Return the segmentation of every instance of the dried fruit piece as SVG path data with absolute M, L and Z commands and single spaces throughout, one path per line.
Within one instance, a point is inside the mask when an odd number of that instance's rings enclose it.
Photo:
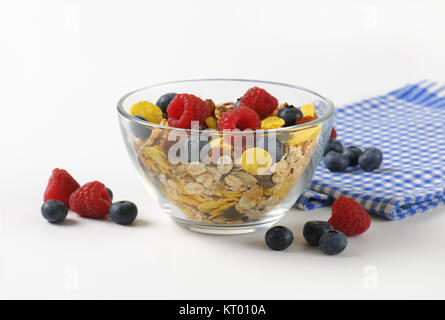
M 271 188 L 275 186 L 275 182 L 273 181 L 272 176 L 271 174 L 267 175 L 258 175 L 254 177 L 257 179 L 258 185 L 265 189 L 267 189 Z

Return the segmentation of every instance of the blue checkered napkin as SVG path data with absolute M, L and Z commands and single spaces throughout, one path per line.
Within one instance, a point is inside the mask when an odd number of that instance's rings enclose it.
M 389 219 L 399 219 L 445 204 L 445 86 L 439 86 L 436 82 L 423 81 L 415 84 L 411 84 L 387 94 L 364 100 L 360 102 L 342 107 L 337 109 L 335 124 L 339 139 L 345 146 L 354 145 L 363 148 L 375 146 L 382 150 L 384 158 L 381 168 L 373 172 L 365 172 L 359 168 L 351 168 L 341 173 L 331 173 L 321 162 L 307 191 L 303 193 L 296 204 L 298 208 L 307 210 L 331 204 L 335 199 L 342 195 L 350 196 L 362 204 L 368 212 L 384 216 Z

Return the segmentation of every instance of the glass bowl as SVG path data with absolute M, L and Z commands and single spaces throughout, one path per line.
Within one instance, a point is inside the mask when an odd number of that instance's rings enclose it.
M 162 209 L 179 225 L 194 231 L 215 234 L 240 234 L 268 228 L 278 221 L 293 205 L 309 183 L 322 156 L 325 144 L 329 138 L 334 116 L 334 106 L 331 101 L 312 91 L 293 85 L 264 81 L 233 79 L 204 79 L 162 83 L 131 92 L 120 99 L 117 106 L 121 131 L 129 154 L 151 196 L 157 199 Z M 299 107 L 312 102 L 318 119 L 299 125 L 271 130 L 264 130 L 231 132 L 211 130 L 183 129 L 150 123 L 130 115 L 129 110 L 133 104 L 142 101 L 156 102 L 159 97 L 168 92 L 193 94 L 203 99 L 213 99 L 217 108 L 214 114 L 222 113 L 249 89 L 255 86 L 261 87 L 277 98 L 279 102 Z

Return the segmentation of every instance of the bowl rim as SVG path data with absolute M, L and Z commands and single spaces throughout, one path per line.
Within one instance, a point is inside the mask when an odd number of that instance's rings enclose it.
M 327 104 L 328 111 L 321 117 L 306 123 L 292 126 L 266 130 L 260 129 L 254 131 L 262 131 L 265 133 L 275 133 L 291 131 L 313 126 L 324 122 L 333 117 L 335 112 L 335 107 L 333 102 L 329 99 L 313 90 L 305 88 L 300 86 L 279 82 L 259 80 L 249 79 L 225 78 L 204 78 L 202 79 L 197 79 L 177 80 L 164 82 L 151 85 L 129 92 L 120 98 L 117 104 L 117 109 L 119 114 L 129 120 L 148 127 L 180 131 L 190 133 L 202 132 L 204 130 L 194 129 L 188 129 L 172 127 L 153 123 L 136 118 L 126 111 L 123 106 L 124 101 L 130 96 L 135 93 L 160 86 L 174 84 L 195 82 L 214 81 L 249 82 L 280 86 L 291 88 L 306 92 L 314 95 L 324 100 Z M 224 131 L 212 130 L 212 133 L 226 134 L 229 132 L 232 134 L 242 133 L 246 131 Z

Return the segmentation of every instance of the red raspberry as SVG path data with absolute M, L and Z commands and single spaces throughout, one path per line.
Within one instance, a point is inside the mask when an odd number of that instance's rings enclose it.
M 167 107 L 168 119 L 168 124 L 174 127 L 190 129 L 192 121 L 199 121 L 199 124 L 205 126 L 205 119 L 210 116 L 210 112 L 208 104 L 204 101 L 197 97 L 191 94 L 177 94 Z
M 350 236 L 358 235 L 363 233 L 370 227 L 371 221 L 370 217 L 364 208 L 357 202 L 351 198 L 344 196 L 340 196 L 334 203 L 332 207 L 332 216 L 328 221 L 335 229 L 344 233 L 345 235 Z
M 337 136 L 337 134 L 335 128 L 332 128 L 331 132 L 330 137 L 331 138 L 335 139 Z
M 78 214 L 83 217 L 99 219 L 107 215 L 111 206 L 112 202 L 110 197 L 104 185 L 97 181 L 87 183 L 73 193 L 70 197 L 69 202 L 70 209 Z
M 79 184 L 66 170 L 57 168 L 53 170 L 44 194 L 44 201 L 51 200 L 58 200 L 62 202 L 67 206 L 69 205 L 69 199 L 71 194 L 81 186 Z
M 259 117 L 257 113 L 253 110 L 247 107 L 239 106 L 224 113 L 220 119 L 218 124 L 218 128 L 220 131 L 227 130 L 233 130 L 238 129 L 243 130 L 248 129 L 255 130 L 261 128 L 261 122 Z
M 258 87 L 253 87 L 248 90 L 241 99 L 238 106 L 243 106 L 248 107 L 252 109 L 257 112 L 261 119 L 263 119 L 272 114 L 274 110 L 278 107 L 278 100 L 263 89 Z

